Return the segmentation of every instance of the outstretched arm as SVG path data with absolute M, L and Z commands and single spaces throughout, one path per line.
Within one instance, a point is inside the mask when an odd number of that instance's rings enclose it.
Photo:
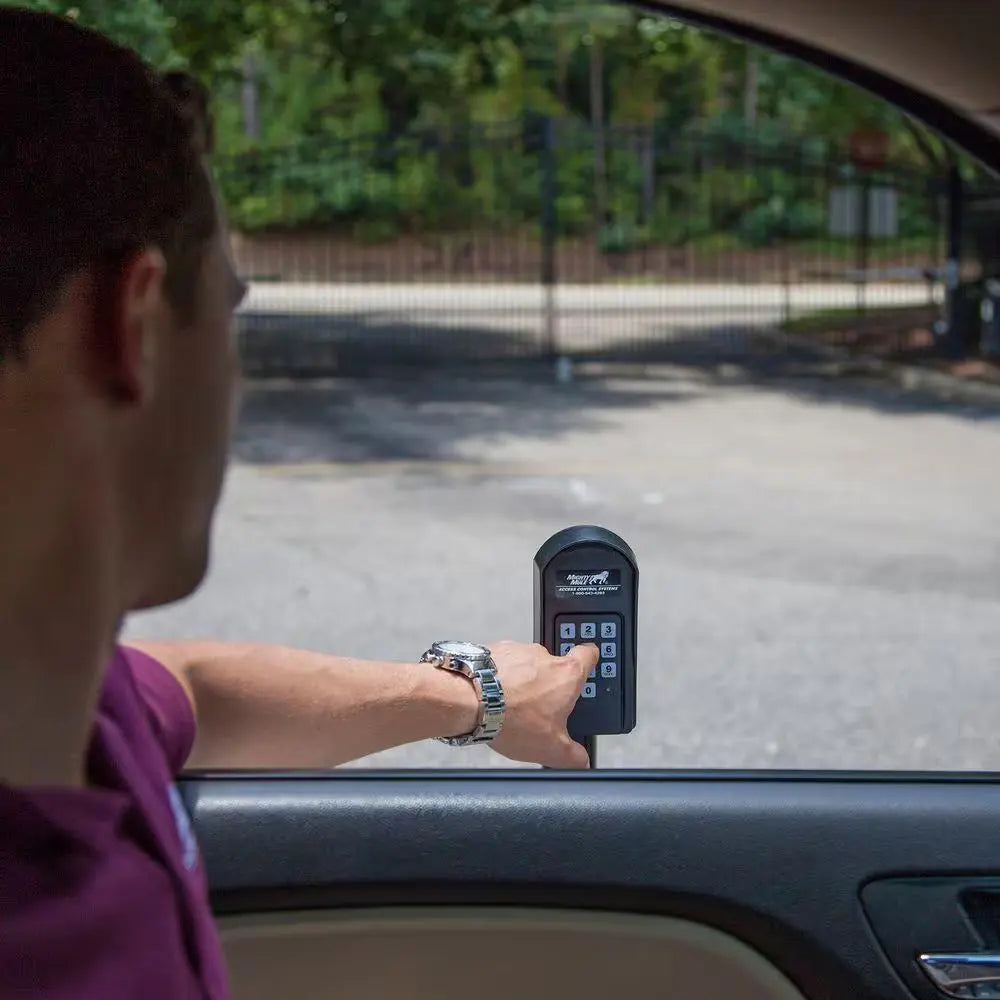
M 360 660 L 277 646 L 206 641 L 129 642 L 162 663 L 178 680 L 193 704 L 198 733 L 188 766 L 210 768 L 329 768 L 396 745 L 469 732 L 477 722 L 479 702 L 474 686 L 464 676 L 429 665 Z M 598 656 L 596 646 L 575 647 L 568 657 L 553 657 L 540 646 L 505 641 L 491 647 L 507 700 L 506 726 L 491 746 L 507 758 L 558 767 L 587 767 L 587 753 L 567 736 L 566 721 Z

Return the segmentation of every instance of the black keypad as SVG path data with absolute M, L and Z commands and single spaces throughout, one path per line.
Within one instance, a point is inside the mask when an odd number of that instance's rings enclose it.
M 618 614 L 601 615 L 591 613 L 579 615 L 558 615 L 555 622 L 556 648 L 560 655 L 565 655 L 577 644 L 597 644 L 600 651 L 599 661 L 591 671 L 580 698 L 589 700 L 619 694 L 621 618 Z

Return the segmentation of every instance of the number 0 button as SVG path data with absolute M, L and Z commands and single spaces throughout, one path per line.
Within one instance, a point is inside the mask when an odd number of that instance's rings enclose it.
M 584 685 L 581 697 L 584 698 L 591 699 L 596 697 L 596 685 L 593 683 L 588 683 Z

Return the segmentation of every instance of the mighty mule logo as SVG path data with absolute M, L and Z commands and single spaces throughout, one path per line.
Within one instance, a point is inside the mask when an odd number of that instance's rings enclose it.
M 619 592 L 621 585 L 621 571 L 610 569 L 593 570 L 574 570 L 557 573 L 555 585 L 556 594 L 565 597 L 599 596 Z

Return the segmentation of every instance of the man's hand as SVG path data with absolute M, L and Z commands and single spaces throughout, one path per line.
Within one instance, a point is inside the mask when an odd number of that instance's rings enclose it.
M 552 656 L 543 646 L 504 641 L 490 646 L 507 702 L 506 719 L 501 733 L 491 744 L 493 749 L 511 760 L 536 763 L 555 768 L 588 768 L 589 760 L 586 750 L 568 736 L 566 722 L 600 654 L 594 645 L 575 646 L 567 657 Z

